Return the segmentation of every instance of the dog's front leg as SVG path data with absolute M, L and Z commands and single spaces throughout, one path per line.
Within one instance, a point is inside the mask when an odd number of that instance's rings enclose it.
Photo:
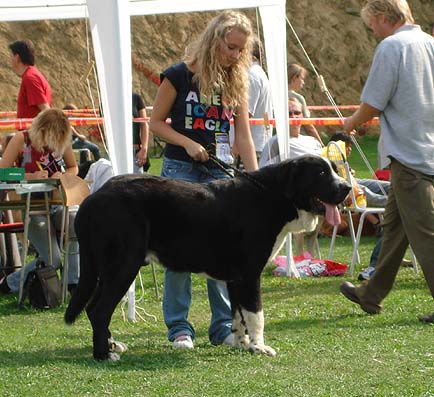
M 242 309 L 242 313 L 246 326 L 250 340 L 248 350 L 253 353 L 257 353 L 265 354 L 269 356 L 275 356 L 276 354 L 275 350 L 269 346 L 265 345 L 264 340 L 264 318 L 263 311 L 261 310 L 257 312 L 251 312 L 245 309 Z
M 233 319 L 232 329 L 234 333 L 234 341 L 235 345 L 241 347 L 254 353 L 260 353 L 272 356 L 276 355 L 275 350 L 264 344 L 264 319 L 261 298 L 260 275 L 251 274 L 249 278 L 244 279 L 241 281 L 227 283 L 230 300 L 231 300 Z
M 245 323 L 241 311 L 238 307 L 236 310 L 233 310 L 232 329 L 234 336 L 234 347 L 243 348 L 244 350 L 248 350 L 250 341 L 248 336 L 246 332 L 247 331 Z

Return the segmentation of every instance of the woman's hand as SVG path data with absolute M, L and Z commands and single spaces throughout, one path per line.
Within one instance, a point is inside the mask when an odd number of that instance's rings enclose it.
M 196 142 L 192 140 L 188 139 L 189 140 L 185 143 L 184 148 L 189 156 L 194 160 L 197 161 L 201 162 L 205 162 L 209 160 L 209 156 L 207 152 L 203 146 Z
M 62 177 L 62 172 L 58 172 L 60 171 L 56 172 L 53 174 L 52 174 L 51 178 L 56 179 L 60 179 L 61 175 Z
M 36 171 L 32 173 L 26 173 L 25 175 L 25 179 L 28 180 L 29 180 L 48 179 L 48 171 L 46 170 L 39 170 L 41 171 Z
M 145 147 L 143 147 L 137 152 L 136 157 L 136 163 L 139 167 L 144 165 L 146 163 L 147 155 L 147 151 Z

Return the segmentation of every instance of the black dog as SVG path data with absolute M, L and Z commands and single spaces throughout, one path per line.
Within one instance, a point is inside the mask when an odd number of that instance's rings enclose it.
M 335 173 L 327 160 L 312 155 L 274 165 L 231 179 L 218 180 L 207 184 L 198 184 L 145 175 L 127 175 L 114 177 L 99 190 L 84 201 L 77 214 L 75 226 L 80 246 L 80 281 L 65 313 L 65 323 L 72 323 L 85 307 L 93 329 L 93 355 L 96 360 L 118 360 L 108 326 L 113 312 L 133 281 L 148 255 L 153 253 L 164 266 L 174 271 L 205 273 L 210 277 L 226 281 L 232 309 L 234 341 L 235 345 L 256 353 L 276 355 L 272 348 L 264 344 L 263 333 L 264 322 L 260 286 L 260 275 L 269 258 L 276 254 L 287 232 L 311 231 L 316 225 L 316 215 L 311 212 L 321 202 L 330 208 L 343 201 L 351 187 Z M 215 241 L 225 241 L 223 246 Z

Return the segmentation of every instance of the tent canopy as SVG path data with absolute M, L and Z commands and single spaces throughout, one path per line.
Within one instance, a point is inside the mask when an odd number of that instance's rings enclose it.
M 267 56 L 267 65 L 272 94 L 278 140 L 282 158 L 288 158 L 289 146 L 289 124 L 287 108 L 288 93 L 287 93 L 285 0 L 221 0 L 217 2 L 206 2 L 195 0 L 176 1 L 170 0 L 103 0 L 15 0 L 1 0 L 0 5 L 0 21 L 15 21 L 76 18 L 89 18 L 91 29 L 105 124 L 105 129 L 110 157 L 115 174 L 132 172 L 133 168 L 131 120 L 132 114 L 132 81 L 130 19 L 130 15 L 148 15 L 164 13 L 175 13 L 229 9 L 259 8 L 264 32 L 264 45 Z M 135 297 L 133 284 L 128 294 L 128 319 L 135 319 Z M 290 238 L 287 242 L 288 258 L 292 258 Z
M 130 16 L 230 9 L 259 8 L 264 32 L 264 44 L 267 57 L 267 65 L 271 86 L 279 144 L 284 158 L 288 157 L 288 142 L 289 132 L 287 106 L 286 40 L 285 0 L 221 0 L 217 2 L 205 2 L 197 0 L 184 1 L 162 0 L 105 0 L 103 7 L 100 0 L 2 0 L 0 6 L 0 21 L 16 21 L 54 19 L 89 18 L 90 22 L 105 123 L 105 131 L 111 160 L 116 174 L 131 172 L 133 168 L 131 122 L 131 106 L 132 84 L 131 55 Z

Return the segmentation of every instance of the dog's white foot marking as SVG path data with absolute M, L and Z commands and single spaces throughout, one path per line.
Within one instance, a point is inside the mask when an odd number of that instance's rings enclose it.
M 242 309 L 242 316 L 246 325 L 249 337 L 249 342 L 247 348 L 247 350 L 253 353 L 258 354 L 264 354 L 270 356 L 276 356 L 276 351 L 272 348 L 264 344 L 263 329 L 264 331 L 264 318 L 262 310 L 256 313 L 252 312 Z
M 127 345 L 121 342 L 115 340 L 111 338 L 108 340 L 109 346 L 109 350 L 110 352 L 121 353 L 119 354 L 123 353 L 128 350 L 128 349 Z
M 264 354 L 268 356 L 272 357 L 276 356 L 276 352 L 274 349 L 269 346 L 265 345 L 256 345 L 252 343 L 251 342 L 248 349 L 251 353 L 258 354 Z
M 120 355 L 114 352 L 111 352 L 111 350 L 108 354 L 108 358 L 107 360 L 112 362 L 116 362 L 120 360 Z
M 234 337 L 234 342 L 233 346 L 236 348 L 241 348 L 247 351 L 249 346 L 250 341 L 249 337 L 246 333 L 246 328 L 241 315 L 238 310 L 232 320 L 232 329 Z

